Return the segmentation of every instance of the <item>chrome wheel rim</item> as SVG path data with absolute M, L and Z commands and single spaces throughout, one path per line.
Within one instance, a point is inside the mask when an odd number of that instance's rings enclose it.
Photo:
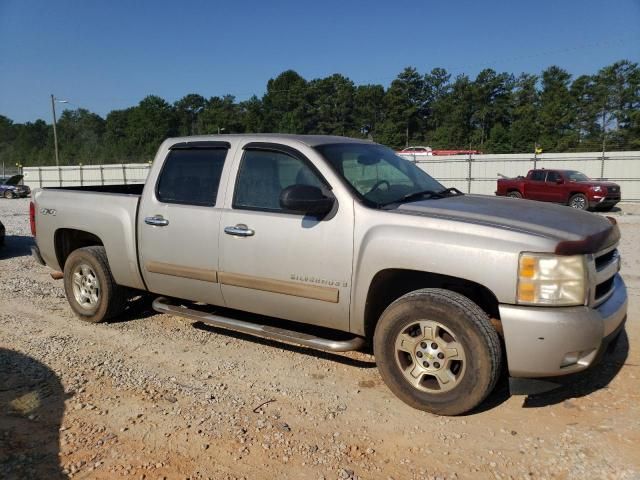
M 584 209 L 586 202 L 584 198 L 582 197 L 577 197 L 572 200 L 571 205 L 574 208 L 580 209 Z
M 406 381 L 418 390 L 430 393 L 443 393 L 456 387 L 463 377 L 466 369 L 466 357 L 464 349 L 451 329 L 438 322 L 429 320 L 419 320 L 404 328 L 397 336 L 395 342 L 395 360 Z
M 92 268 L 86 264 L 80 264 L 75 267 L 72 273 L 73 291 L 74 297 L 79 306 L 87 310 L 95 308 L 99 301 L 101 292 L 98 277 Z

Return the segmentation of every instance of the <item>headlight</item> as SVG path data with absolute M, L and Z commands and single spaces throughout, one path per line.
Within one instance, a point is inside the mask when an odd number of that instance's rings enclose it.
M 560 256 L 552 254 L 522 253 L 519 260 L 517 295 L 517 303 L 522 304 L 559 306 L 584 305 L 586 294 L 586 278 L 585 257 L 581 255 L 569 256 Z

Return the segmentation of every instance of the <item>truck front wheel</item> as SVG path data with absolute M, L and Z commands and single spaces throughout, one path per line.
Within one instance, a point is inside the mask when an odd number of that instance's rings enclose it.
M 509 191 L 506 196 L 512 198 L 517 198 L 521 199 L 522 198 L 522 194 L 518 191 Z
M 569 201 L 569 205 L 570 207 L 582 210 L 588 210 L 589 204 L 586 195 L 579 193 L 572 195 Z
M 93 323 L 98 323 L 118 315 L 124 310 L 127 302 L 126 289 L 116 284 L 111 273 L 108 263 L 105 248 L 101 246 L 92 246 L 78 249 L 72 252 L 66 260 L 64 268 L 64 286 L 67 299 L 74 313 L 82 320 Z
M 444 289 L 422 289 L 407 294 L 394 301 L 383 313 L 376 327 L 374 338 L 374 354 L 382 378 L 395 395 L 412 407 L 442 415 L 457 415 L 470 411 L 482 402 L 493 389 L 501 371 L 502 353 L 499 338 L 487 315 L 480 307 L 463 295 Z

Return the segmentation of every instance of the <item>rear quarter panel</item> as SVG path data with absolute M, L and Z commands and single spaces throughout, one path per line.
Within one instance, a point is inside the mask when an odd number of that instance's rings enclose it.
M 135 222 L 139 196 L 116 194 L 81 192 L 66 190 L 39 190 L 34 190 L 33 197 L 36 209 L 36 242 L 47 265 L 56 270 L 62 270 L 63 266 L 59 264 L 55 249 L 55 235 L 59 229 L 74 229 L 87 232 L 99 237 L 105 247 L 110 267 L 115 280 L 120 285 L 136 288 L 144 289 L 144 285 L 140 276 L 137 261 Z

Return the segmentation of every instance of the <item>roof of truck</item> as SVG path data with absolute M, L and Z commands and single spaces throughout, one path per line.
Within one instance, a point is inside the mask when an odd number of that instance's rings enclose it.
M 182 142 L 207 141 L 243 140 L 261 142 L 276 142 L 284 140 L 299 142 L 311 147 L 329 144 L 342 143 L 372 143 L 370 140 L 339 136 L 327 135 L 302 135 L 290 134 L 264 133 L 262 134 L 237 134 L 203 135 L 179 137 L 174 137 L 170 139 L 173 143 Z

